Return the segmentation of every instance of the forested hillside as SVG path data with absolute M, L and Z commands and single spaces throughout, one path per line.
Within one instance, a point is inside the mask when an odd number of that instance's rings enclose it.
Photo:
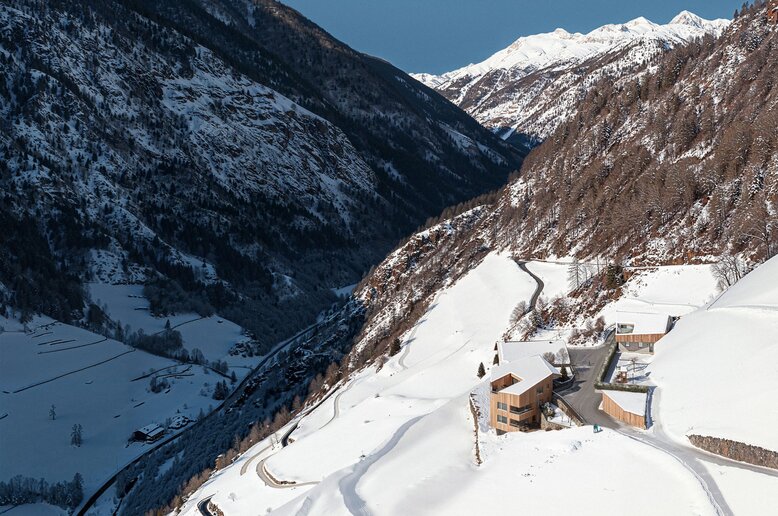
M 14 0 L 0 5 L 0 109 L 4 122 L 0 131 L 1 216 L 9 221 L 0 239 L 5 257 L 0 266 L 1 301 L 22 310 L 24 318 L 39 311 L 66 321 L 80 318 L 85 296 L 78 285 L 90 279 L 111 282 L 153 282 L 168 294 L 151 302 L 209 312 L 215 310 L 253 330 L 262 341 L 274 342 L 304 325 L 336 299 L 329 289 L 354 283 L 404 234 L 444 207 L 501 185 L 522 157 L 445 100 L 386 63 L 351 50 L 290 9 L 274 1 L 237 0 L 190 2 L 127 0 L 54 1 Z
M 775 80 L 778 69 L 778 28 L 766 22 L 764 3 L 744 9 L 718 41 L 707 37 L 676 49 L 647 64 L 631 79 L 615 85 L 604 80 L 587 95 L 578 115 L 560 126 L 544 143 L 530 153 L 519 175 L 498 193 L 450 209 L 389 256 L 356 292 L 368 308 L 368 319 L 349 362 L 355 368 L 381 354 L 424 313 L 437 291 L 479 263 L 488 251 L 503 250 L 527 259 L 572 256 L 604 264 L 602 282 L 612 289 L 606 295 L 618 295 L 618 278 L 605 278 L 624 265 L 709 262 L 720 261 L 723 267 L 739 267 L 764 261 L 778 252 L 778 85 Z

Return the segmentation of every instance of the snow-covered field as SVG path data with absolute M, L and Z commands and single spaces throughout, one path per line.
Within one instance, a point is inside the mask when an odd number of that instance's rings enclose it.
M 314 410 L 300 419 L 285 448 L 267 438 L 214 476 L 191 497 L 182 514 L 198 515 L 197 503 L 208 497 L 227 514 L 346 514 L 367 511 L 373 514 L 446 514 L 495 513 L 505 508 L 505 492 L 531 514 L 555 508 L 555 493 L 564 492 L 579 514 L 614 514 L 626 507 L 634 514 L 712 514 L 716 512 L 699 480 L 675 457 L 647 443 L 666 434 L 681 447 L 688 447 L 687 433 L 726 437 L 778 450 L 775 428 L 778 414 L 771 399 L 771 382 L 778 374 L 778 259 L 768 262 L 718 298 L 710 266 L 682 266 L 640 270 L 624 287 L 625 297 L 602 310 L 606 318 L 620 309 L 669 310 L 682 316 L 675 329 L 656 345 L 656 354 L 641 373 L 646 382 L 657 386 L 652 413 L 655 425 L 646 432 L 633 430 L 643 441 L 607 429 L 595 435 L 589 426 L 560 431 L 498 436 L 489 430 L 483 413 L 479 423 L 478 449 L 484 464 L 476 465 L 474 423 L 469 406 L 470 393 L 475 391 L 481 407 L 489 387 L 475 375 L 481 361 L 490 370 L 495 344 L 505 332 L 516 303 L 530 299 L 537 285 L 509 256 L 493 254 L 451 287 L 439 292 L 429 310 L 404 338 L 402 350 L 377 370 L 374 366 L 355 374 Z M 106 360 L 125 347 L 111 340 L 57 353 L 37 354 L 40 348 L 89 344 L 90 333 L 61 324 L 29 334 L 6 332 L 0 339 L 15 357 L 0 364 L 3 407 L 17 396 L 39 442 L 48 443 L 62 455 L 38 454 L 52 464 L 42 464 L 32 449 L 2 449 L 3 464 L 15 464 L 5 475 L 48 467 L 45 475 L 54 479 L 72 477 L 74 460 L 100 478 L 138 450 L 121 448 L 127 433 L 157 413 L 174 411 L 186 402 L 192 412 L 211 400 L 198 395 L 197 380 L 178 379 L 171 390 L 175 400 L 148 393 L 145 382 L 134 382 L 126 367 L 116 372 L 109 365 L 124 360 L 165 361 L 137 351 L 55 381 L 10 394 L 30 384 L 72 370 L 82 363 L 77 354 L 95 348 L 87 357 Z M 777 493 L 778 478 L 703 460 L 702 464 L 735 514 L 752 514 L 762 505 L 747 495 L 751 486 Z M 164 323 L 135 308 L 145 300 L 102 291 L 112 315 L 151 330 Z M 527 267 L 545 281 L 544 295 L 563 295 L 567 290 L 566 265 L 531 262 Z M 95 385 L 107 398 L 82 415 L 73 399 L 88 397 Z M 77 421 L 85 427 L 84 447 L 69 447 L 69 428 Z M 21 441 L 22 430 L 8 424 L 12 415 L 0 420 L 0 433 Z M 27 358 L 42 363 L 39 376 L 15 372 Z M 78 342 L 37 346 L 36 339 L 74 339 Z M 48 406 L 57 405 L 57 421 L 48 420 Z M 54 385 L 67 388 L 67 399 L 59 399 Z M 143 362 L 129 367 L 140 372 L 155 365 Z M 227 347 L 220 343 L 211 347 L 215 357 Z M 6 330 L 19 329 L 6 320 Z
M 591 426 L 557 432 L 495 436 L 480 422 L 479 446 L 485 464 L 476 467 L 474 424 L 468 404 L 470 392 L 483 384 L 475 374 L 480 361 L 489 368 L 495 344 L 507 327 L 511 311 L 520 300 L 529 300 L 536 285 L 508 256 L 493 255 L 451 287 L 441 292 L 429 311 L 407 335 L 402 350 L 377 371 L 372 367 L 354 376 L 327 401 L 301 420 L 288 447 L 269 450 L 270 439 L 255 446 L 228 468 L 219 472 L 193 495 L 182 513 L 197 515 L 196 503 L 209 496 L 227 514 L 250 514 L 275 511 L 279 514 L 345 514 L 366 510 L 374 514 L 445 514 L 494 513 L 506 508 L 506 492 L 531 514 L 555 508 L 556 493 L 564 492 L 579 514 L 604 514 L 625 506 L 637 514 L 708 514 L 713 512 L 700 485 L 678 462 L 662 452 L 614 432 L 592 433 Z M 298 487 L 270 487 L 258 476 L 257 469 L 277 480 L 298 482 Z M 563 291 L 560 278 L 555 286 L 551 290 Z M 559 275 L 560 267 L 543 276 Z M 645 496 L 661 491 L 662 497 Z
M 86 330 L 41 317 L 30 322 L 28 334 L 16 320 L 0 319 L 0 324 L 6 331 L 0 334 L 0 479 L 6 480 L 17 474 L 46 479 L 52 482 L 70 480 L 77 471 L 84 477 L 86 496 L 119 468 L 149 448 L 148 443 L 127 444 L 134 430 L 152 423 L 164 425 L 167 418 L 182 415 L 194 420 L 200 412 L 220 404 L 211 397 L 215 383 L 224 379 L 213 371 L 150 354 Z M 239 326 L 215 316 L 202 319 L 194 313 L 170 317 L 171 325 L 181 332 L 185 347 L 190 350 L 199 348 L 208 360 L 225 360 L 240 380 L 259 357 L 232 356 L 227 353 L 233 345 L 247 339 Z M 112 318 L 148 333 L 163 331 L 167 318 L 153 318 L 147 310 L 148 301 L 142 297 L 142 287 L 135 285 L 93 285 L 90 290 L 93 296 Z M 150 392 L 150 371 L 170 384 L 159 393 Z M 82 447 L 71 446 L 71 429 L 76 423 L 83 427 Z M 53 404 L 56 417 L 52 419 L 49 412 Z
M 608 324 L 616 322 L 616 312 L 624 311 L 656 313 L 664 313 L 674 316 L 682 316 L 688 314 L 714 300 L 718 293 L 717 282 L 712 273 L 712 265 L 681 265 L 679 266 L 667 266 L 637 270 L 622 288 L 624 294 L 618 301 L 608 304 L 599 315 L 604 316 Z
M 153 334 L 164 330 L 166 322 L 170 321 L 171 327 L 180 332 L 186 349 L 190 352 L 194 349 L 199 349 L 208 361 L 225 360 L 232 366 L 248 366 L 256 362 L 256 358 L 246 358 L 239 356 L 230 356 L 229 351 L 236 343 L 249 340 L 243 333 L 242 328 L 234 323 L 214 315 L 204 318 L 195 313 L 179 314 L 168 317 L 154 317 L 149 311 L 149 301 L 143 298 L 143 285 L 121 284 L 117 285 L 96 283 L 92 283 L 88 285 L 92 300 L 99 306 L 106 308 L 106 312 L 113 321 L 119 321 L 123 326 L 128 325 L 133 332 L 141 329 L 147 334 Z
M 44 319 L 36 319 L 31 326 L 38 328 L 31 334 L 6 332 L 0 335 L 0 416 L 7 415 L 0 420 L 0 478 L 7 479 L 18 474 L 55 481 L 70 480 L 79 471 L 85 479 L 85 492 L 89 492 L 112 474 L 116 469 L 149 447 L 145 444 L 126 444 L 133 430 L 151 423 L 164 424 L 166 418 L 182 414 L 194 419 L 198 411 L 218 402 L 200 393 L 206 383 L 212 384 L 219 378 L 215 373 L 205 374 L 202 368 L 180 365 L 173 361 L 146 353 L 81 329 Z M 149 391 L 149 378 L 142 378 L 148 371 L 164 369 L 166 373 L 181 373 L 168 379 L 170 390 L 155 394 Z M 81 447 L 70 446 L 71 430 L 75 423 L 83 426 L 83 443 Z M 51 419 L 50 409 L 53 404 L 56 419 Z
M 656 345 L 656 356 L 649 368 L 652 381 L 660 386 L 662 399 L 657 416 L 668 433 L 680 441 L 685 441 L 685 436 L 692 433 L 728 438 L 778 451 L 778 406 L 775 402 L 775 381 L 778 376 L 778 259 L 773 258 L 733 286 L 709 307 L 684 316 L 672 331 Z

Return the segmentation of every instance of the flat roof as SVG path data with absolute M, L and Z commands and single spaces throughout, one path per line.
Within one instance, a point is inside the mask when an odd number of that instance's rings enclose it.
M 641 416 L 646 416 L 646 402 L 647 394 L 623 391 L 609 390 L 607 391 L 603 391 L 603 394 L 607 396 L 620 407 L 627 412 Z
M 504 377 L 510 374 L 520 379 L 520 381 L 502 389 L 498 392 L 516 395 L 523 394 L 551 376 L 560 375 L 559 371 L 541 356 L 536 355 L 534 356 L 522 358 L 509 363 L 502 364 L 493 368 L 490 377 L 492 382 Z
M 561 340 L 538 340 L 534 341 L 520 341 L 498 342 L 498 355 L 500 363 L 513 361 L 534 356 L 542 356 L 547 352 L 553 353 L 556 357 L 557 363 L 569 362 L 569 356 L 565 342 Z M 563 349 L 567 358 L 559 356 Z
M 671 316 L 667 314 L 643 312 L 616 312 L 617 334 L 635 334 L 639 335 L 654 334 L 663 334 L 668 331 L 669 321 Z M 634 326 L 633 332 L 619 332 L 618 324 L 630 324 Z

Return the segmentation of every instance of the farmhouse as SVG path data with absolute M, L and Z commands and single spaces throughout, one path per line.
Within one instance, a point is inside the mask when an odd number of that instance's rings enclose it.
M 665 314 L 634 312 L 617 312 L 616 333 L 615 338 L 621 351 L 654 353 L 654 344 L 664 336 L 671 328 L 673 320 L 671 316 Z
M 133 433 L 133 439 L 137 441 L 144 441 L 149 443 L 154 442 L 161 438 L 164 434 L 164 429 L 160 426 L 155 424 L 151 424 L 141 428 L 137 430 Z
M 497 347 L 498 363 L 501 364 L 509 363 L 517 360 L 534 356 L 541 356 L 545 358 L 553 365 L 557 367 L 566 366 L 570 366 L 570 359 L 568 350 L 565 342 L 561 340 L 535 340 L 533 341 L 520 341 L 498 342 Z M 553 359 L 549 358 L 553 355 Z
M 498 435 L 513 431 L 524 430 L 537 426 L 540 422 L 540 408 L 552 398 L 554 377 L 559 376 L 558 370 L 542 357 L 537 355 L 520 359 L 497 366 L 491 371 L 490 423 L 497 431 Z

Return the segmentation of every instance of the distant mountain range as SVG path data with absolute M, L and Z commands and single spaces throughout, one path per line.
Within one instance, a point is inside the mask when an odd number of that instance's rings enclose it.
M 608 24 L 585 34 L 568 32 L 561 28 L 552 32 L 524 37 L 480 63 L 470 65 L 441 75 L 413 74 L 415 78 L 439 92 L 504 138 L 524 136 L 534 140 L 543 140 L 574 112 L 583 95 L 602 78 L 617 80 L 625 79 L 660 53 L 698 38 L 720 35 L 731 21 L 722 19 L 710 21 L 684 10 L 666 25 L 658 25 L 642 17 L 623 24 Z

